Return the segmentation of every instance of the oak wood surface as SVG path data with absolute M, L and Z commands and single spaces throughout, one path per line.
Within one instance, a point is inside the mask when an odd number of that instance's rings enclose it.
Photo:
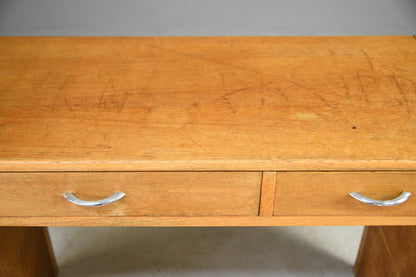
M 190 170 L 416 170 L 416 39 L 411 36 L 385 37 L 214 37 L 116 38 L 80 37 L 76 38 L 0 37 L 0 171 L 37 171 Z
M 354 270 L 357 277 L 387 276 L 410 277 L 415 276 L 416 268 L 416 226 L 377 226 L 375 227 L 366 227 Z
M 379 226 L 371 226 L 365 228 L 356 263 L 354 267 L 354 272 L 356 277 L 399 277 L 401 276 L 398 271 L 395 264 L 395 259 L 386 243 L 384 235 Z
M 64 38 L 0 37 L 0 173 L 0 189 L 0 225 L 35 226 L 266 226 L 331 225 L 416 225 L 414 197 L 403 205 L 388 208 L 368 207 L 348 197 L 347 193 L 358 190 L 374 198 L 390 198 L 405 190 L 415 192 L 416 171 L 416 39 L 411 36 L 389 37 L 220 37 L 110 38 L 74 37 Z M 129 194 L 121 201 L 96 209 L 85 209 L 66 202 L 60 194 L 69 190 L 88 200 L 105 197 L 117 190 L 124 190 Z M 366 237 L 366 245 L 377 245 L 376 237 Z M 130 172 L 126 171 L 211 171 L 206 172 Z M 357 172 L 299 172 L 293 173 L 280 171 L 341 171 Z M 378 170 L 402 172 L 369 173 Z M 9 242 L 10 233 L 0 238 Z M 216 172 L 212 171 L 251 171 L 247 172 Z M 90 171 L 121 171 L 109 173 Z M 24 236 L 17 241 L 26 243 Z M 384 254 L 382 248 L 376 255 Z
M 51 277 L 57 275 L 57 269 L 54 255 L 50 246 L 49 235 L 45 227 L 0 227 L 0 276 L 8 276 L 31 277 L 36 276 Z
M 381 229 L 384 235 L 386 243 L 388 246 L 391 253 L 394 258 L 394 263 L 401 277 L 410 277 L 416 275 L 416 226 L 380 226 L 379 228 Z
M 398 205 L 386 207 L 380 207 L 362 203 L 351 197 L 348 193 L 355 192 L 360 192 L 367 197 L 379 200 L 387 200 L 396 198 L 403 191 L 416 192 L 416 172 L 282 172 L 277 175 L 276 192 L 276 196 L 274 208 L 274 215 L 309 215 L 322 216 L 326 215 L 341 216 L 353 215 L 360 216 L 416 216 L 416 198 L 414 194 L 405 202 Z
M 276 172 L 263 172 L 262 181 L 261 191 L 260 204 L 260 208 L 259 215 L 262 216 L 271 216 L 273 215 L 274 205 L 275 196 L 276 176 Z
M 368 236 L 368 232 L 371 226 L 365 226 L 363 231 L 361 239 L 360 244 L 356 258 L 354 266 L 354 276 L 357 277 L 357 273 L 360 266 L 360 264 L 363 259 L 365 252 L 367 252 L 368 251 L 366 245 Z
M 214 216 L 204 216 L 172 217 L 165 216 L 161 217 L 149 216 L 103 216 L 67 217 L 63 216 L 53 217 L 9 217 L 5 216 L 0 218 L 0 225 L 9 226 L 168 226 L 175 227 L 198 226 L 335 226 L 356 225 L 354 226 L 371 225 L 416 225 L 416 217 L 404 216 L 387 217 L 381 216 Z
M 260 194 L 261 172 L 110 172 L 46 173 L 0 173 L 0 216 L 131 216 L 227 216 L 251 216 L 258 215 Z M 82 200 L 99 200 L 107 197 L 116 191 L 120 191 L 126 194 L 122 199 L 107 205 L 96 207 L 82 207 L 69 202 L 61 195 L 66 192 L 72 192 Z
M 56 258 L 55 253 L 54 254 L 52 243 L 49 232 L 48 227 L 42 227 L 45 240 L 49 255 L 49 259 L 52 267 L 53 273 L 56 275 L 58 275 L 58 271 L 59 272 Z

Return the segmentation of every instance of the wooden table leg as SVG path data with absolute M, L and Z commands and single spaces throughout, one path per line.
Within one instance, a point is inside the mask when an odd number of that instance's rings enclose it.
M 20 276 L 24 277 L 43 276 L 48 277 L 57 275 L 57 268 L 49 237 L 48 231 L 46 227 L 0 227 L 0 276 Z
M 373 226 L 365 228 L 360 248 L 354 270 L 356 277 L 380 277 L 384 276 L 389 277 L 411 277 L 416 276 L 416 226 Z

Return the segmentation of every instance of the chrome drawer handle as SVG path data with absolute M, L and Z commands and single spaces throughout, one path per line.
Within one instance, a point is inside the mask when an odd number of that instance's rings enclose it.
M 71 192 L 67 192 L 62 195 L 68 200 L 68 201 L 74 204 L 87 207 L 98 206 L 106 205 L 114 202 L 120 199 L 125 196 L 125 193 L 119 192 L 115 192 L 110 196 L 104 199 L 99 200 L 95 201 L 90 201 L 82 200 L 78 198 Z
M 380 200 L 375 200 L 367 197 L 363 195 L 359 192 L 353 192 L 349 194 L 350 196 L 359 201 L 368 204 L 378 206 L 391 206 L 400 204 L 408 200 L 412 193 L 404 191 L 398 196 L 399 197 L 389 200 L 382 201 Z

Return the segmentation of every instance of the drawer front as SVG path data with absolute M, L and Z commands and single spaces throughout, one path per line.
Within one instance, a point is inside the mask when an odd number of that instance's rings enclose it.
M 416 216 L 416 173 L 394 172 L 283 172 L 277 174 L 276 190 L 274 206 L 274 215 L 278 215 L 333 216 L 339 215 L 352 216 Z M 366 204 L 352 198 L 348 193 L 355 192 L 360 192 L 367 197 L 379 200 L 387 200 L 396 198 L 403 191 L 407 191 L 414 194 L 405 202 L 394 206 L 383 207 Z
M 112 172 L 102 173 L 96 172 L 80 173 L 0 173 L 0 216 L 163 216 L 201 216 L 240 215 L 249 216 L 258 214 L 261 182 L 261 172 Z M 93 207 L 87 207 L 79 206 L 69 202 L 63 197 L 63 193 L 70 192 L 82 200 L 97 200 L 109 197 L 115 190 L 127 194 L 121 199 L 108 205 Z

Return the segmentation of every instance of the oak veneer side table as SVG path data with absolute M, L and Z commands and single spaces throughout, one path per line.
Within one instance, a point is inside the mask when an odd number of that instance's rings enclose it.
M 57 274 L 45 226 L 283 226 L 306 225 L 367 225 L 364 235 L 355 269 L 357 276 L 408 276 L 414 274 L 416 209 L 416 197 L 408 195 L 416 190 L 416 38 L 411 36 L 388 36 L 384 37 L 56 37 L 0 37 L 0 226 L 0 274 L 6 275 L 19 269 L 22 276 Z M 378 207 L 360 201 L 376 204 L 395 205 Z M 349 195 L 360 192 L 358 201 Z

